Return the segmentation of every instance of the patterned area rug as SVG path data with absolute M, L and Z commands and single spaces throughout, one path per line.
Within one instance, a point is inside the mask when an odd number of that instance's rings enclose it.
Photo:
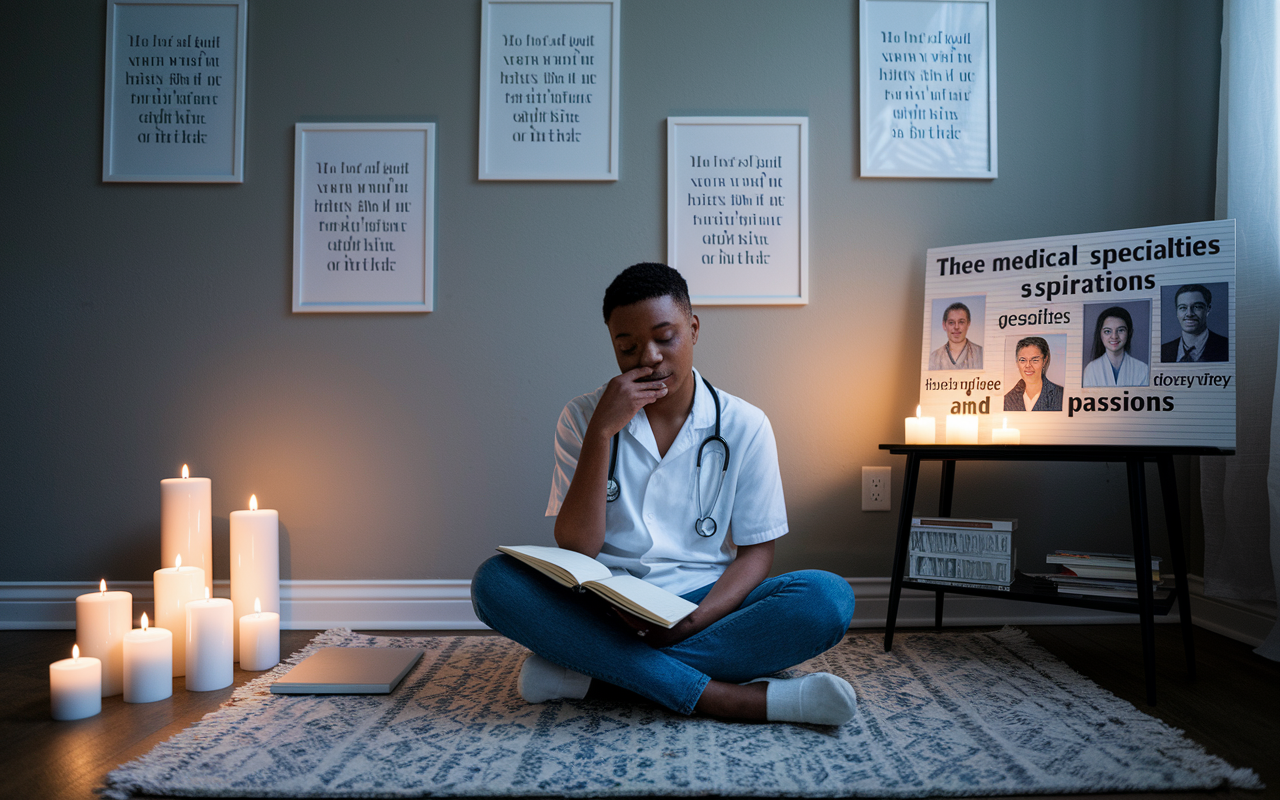
M 859 693 L 859 716 L 843 727 L 731 723 L 679 716 L 655 706 L 582 701 L 527 705 L 516 694 L 515 679 L 526 650 L 502 637 L 388 638 L 329 630 L 277 669 L 238 689 L 228 704 L 146 755 L 108 774 L 105 797 L 124 798 L 137 794 L 210 797 L 627 796 L 660 795 L 921 797 L 1262 787 L 1252 770 L 1234 768 L 1171 728 L 1074 673 L 1014 628 L 992 633 L 898 633 L 892 653 L 884 653 L 882 634 L 850 634 L 839 646 L 793 671 L 830 671 L 848 678 Z M 317 647 L 334 645 L 417 647 L 426 651 L 422 661 L 390 696 L 275 696 L 267 691 L 271 681 Z

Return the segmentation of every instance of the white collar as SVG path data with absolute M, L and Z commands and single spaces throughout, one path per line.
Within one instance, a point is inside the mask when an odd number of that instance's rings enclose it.
M 694 398 L 692 408 L 678 435 L 666 454 L 666 459 L 675 456 L 692 446 L 696 431 L 714 428 L 716 417 L 715 403 L 706 387 L 699 372 L 694 367 L 690 372 L 694 383 Z M 632 436 L 657 460 L 663 460 L 658 456 L 656 441 L 643 407 L 628 422 L 626 430 Z

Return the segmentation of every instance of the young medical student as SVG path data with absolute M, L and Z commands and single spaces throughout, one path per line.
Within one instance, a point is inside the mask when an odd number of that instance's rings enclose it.
M 667 265 L 644 263 L 625 269 L 606 290 L 603 313 L 621 373 L 596 391 L 571 400 L 560 415 L 555 438 L 555 465 L 547 515 L 556 517 L 554 533 L 558 546 L 597 558 L 616 574 L 629 573 L 695 602 L 697 609 L 670 630 L 648 624 L 611 606 L 595 595 L 565 588 L 508 555 L 496 555 L 479 567 L 472 584 L 473 603 L 481 621 L 533 651 L 521 667 L 518 688 L 527 702 L 625 695 L 624 688 L 682 714 L 700 713 L 727 719 L 844 724 L 856 713 L 856 693 L 844 679 L 825 672 L 787 679 L 766 677 L 818 655 L 838 643 L 851 622 L 855 599 L 848 583 L 830 572 L 807 570 L 768 578 L 776 539 L 789 532 L 772 428 L 761 410 L 713 386 L 692 365 L 699 328 L 683 277 Z

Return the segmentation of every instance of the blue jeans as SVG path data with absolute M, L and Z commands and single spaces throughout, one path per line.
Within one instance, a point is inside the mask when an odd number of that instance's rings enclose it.
M 471 586 L 473 605 L 480 621 L 554 663 L 643 696 L 678 713 L 691 714 L 709 680 L 741 683 L 791 667 L 830 649 L 841 640 L 851 622 L 855 600 L 847 581 L 829 572 L 814 570 L 794 572 L 767 579 L 747 596 L 738 609 L 698 633 L 670 647 L 654 649 L 612 613 L 610 605 L 591 592 L 582 593 L 560 585 L 510 556 L 499 554 L 480 565 Z M 707 594 L 714 583 L 682 596 L 698 604 Z

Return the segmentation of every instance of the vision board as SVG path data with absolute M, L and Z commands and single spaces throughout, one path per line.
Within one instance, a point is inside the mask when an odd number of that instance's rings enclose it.
M 923 415 L 974 414 L 979 418 L 979 442 L 991 441 L 990 427 L 1018 427 L 1023 444 L 1144 444 L 1235 447 L 1235 221 L 1218 221 L 928 249 L 921 362 L 920 403 Z

